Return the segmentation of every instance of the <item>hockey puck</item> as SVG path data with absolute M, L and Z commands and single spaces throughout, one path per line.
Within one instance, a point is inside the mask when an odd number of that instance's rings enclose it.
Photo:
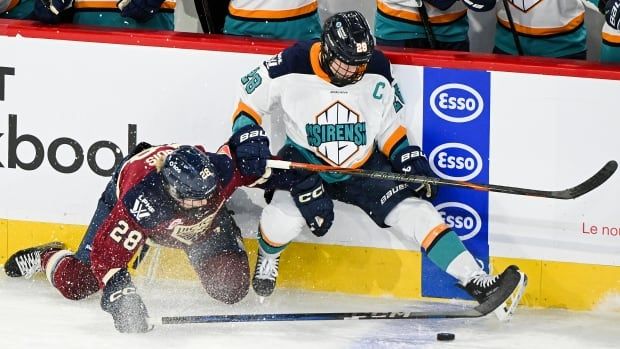
M 437 340 L 440 341 L 450 341 L 455 339 L 455 334 L 453 333 L 447 333 L 443 332 L 441 333 L 437 333 Z

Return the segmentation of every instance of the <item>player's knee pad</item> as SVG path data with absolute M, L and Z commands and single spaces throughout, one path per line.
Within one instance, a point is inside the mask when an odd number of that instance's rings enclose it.
M 206 258 L 202 263 L 198 272 L 202 284 L 208 294 L 213 298 L 219 301 L 229 304 L 237 303 L 247 295 L 250 283 L 250 274 L 248 258 L 245 251 L 225 251 L 223 252 Z
M 71 251 L 63 250 L 55 253 L 49 257 L 45 263 L 45 269 L 47 278 L 52 284 L 65 298 L 73 300 L 79 300 L 85 298 L 99 290 L 99 283 L 89 267 L 74 257 Z
M 260 221 L 261 231 L 265 239 L 270 242 L 280 245 L 287 244 L 300 234 L 306 223 L 303 217 L 299 211 L 289 193 L 285 191 L 276 191 L 271 203 L 264 208 L 262 212 Z
M 397 205 L 386 217 L 385 223 L 402 234 L 415 240 L 420 246 L 430 231 L 438 226 L 444 224 L 443 218 L 432 204 L 428 201 L 416 198 L 408 198 Z

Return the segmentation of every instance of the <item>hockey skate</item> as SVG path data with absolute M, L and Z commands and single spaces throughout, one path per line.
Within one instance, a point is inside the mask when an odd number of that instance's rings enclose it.
M 266 297 L 271 295 L 275 288 L 278 270 L 280 254 L 274 255 L 265 253 L 262 248 L 259 247 L 257 261 L 252 281 L 252 286 L 256 294 L 262 297 L 261 302 Z
M 24 277 L 29 278 L 37 272 L 43 271 L 42 262 L 42 255 L 49 251 L 64 249 L 64 244 L 57 242 L 52 242 L 46 244 L 21 250 L 15 253 L 5 262 L 4 267 L 6 274 L 10 277 Z
M 485 314 L 492 312 L 497 316 L 500 321 L 508 321 L 511 317 L 519 303 L 527 284 L 527 276 L 516 266 L 512 265 L 507 268 L 501 274 L 493 276 L 482 273 L 473 276 L 467 283 L 464 288 L 469 294 L 477 300 L 479 304 L 475 309 Z

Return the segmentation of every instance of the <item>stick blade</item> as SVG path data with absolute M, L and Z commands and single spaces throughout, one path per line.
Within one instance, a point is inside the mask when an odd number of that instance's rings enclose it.
M 601 185 L 609 179 L 616 171 L 618 167 L 618 163 L 614 160 L 611 160 L 604 165 L 600 170 L 591 177 L 582 183 L 574 187 L 565 190 L 554 192 L 552 193 L 552 197 L 558 199 L 574 199 L 579 197 L 595 189 Z

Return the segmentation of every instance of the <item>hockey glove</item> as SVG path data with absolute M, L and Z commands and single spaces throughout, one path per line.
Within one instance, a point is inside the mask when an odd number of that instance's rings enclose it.
M 34 4 L 33 15 L 35 19 L 48 24 L 56 24 L 61 22 L 65 22 L 66 15 L 68 14 L 67 10 L 71 8 L 74 0 L 35 0 Z
M 295 203 L 306 222 L 312 233 L 318 237 L 325 235 L 331 226 L 334 220 L 333 203 L 331 199 L 324 189 L 320 176 L 315 174 L 294 185 L 291 191 Z
M 408 146 L 393 157 L 392 164 L 394 170 L 400 173 L 414 175 L 418 175 L 436 178 L 437 176 L 432 170 L 426 157 L 418 146 Z M 409 187 L 415 191 L 420 198 L 431 200 L 437 195 L 437 185 L 425 184 L 409 183 Z
M 491 10 L 495 7 L 496 1 L 497 0 L 463 0 L 463 3 L 470 9 L 476 12 L 485 12 Z
M 598 6 L 600 11 L 605 17 L 606 23 L 610 26 L 616 30 L 620 30 L 620 0 L 600 0 Z
M 237 165 L 243 175 L 260 177 L 266 172 L 266 162 L 271 156 L 269 145 L 269 140 L 264 131 L 259 125 L 249 125 L 243 127 L 233 134 L 229 140 L 230 149 L 236 154 Z
M 120 332 L 125 333 L 149 332 L 153 327 L 147 323 L 148 313 L 144 304 L 138 294 L 129 274 L 126 269 L 121 269 L 113 275 L 104 287 L 101 302 L 101 308 L 112 315 L 116 329 Z
M 145 22 L 151 19 L 159 10 L 164 0 L 123 0 L 118 2 L 117 6 L 121 12 L 121 17 L 128 17 L 133 19 L 139 22 Z

